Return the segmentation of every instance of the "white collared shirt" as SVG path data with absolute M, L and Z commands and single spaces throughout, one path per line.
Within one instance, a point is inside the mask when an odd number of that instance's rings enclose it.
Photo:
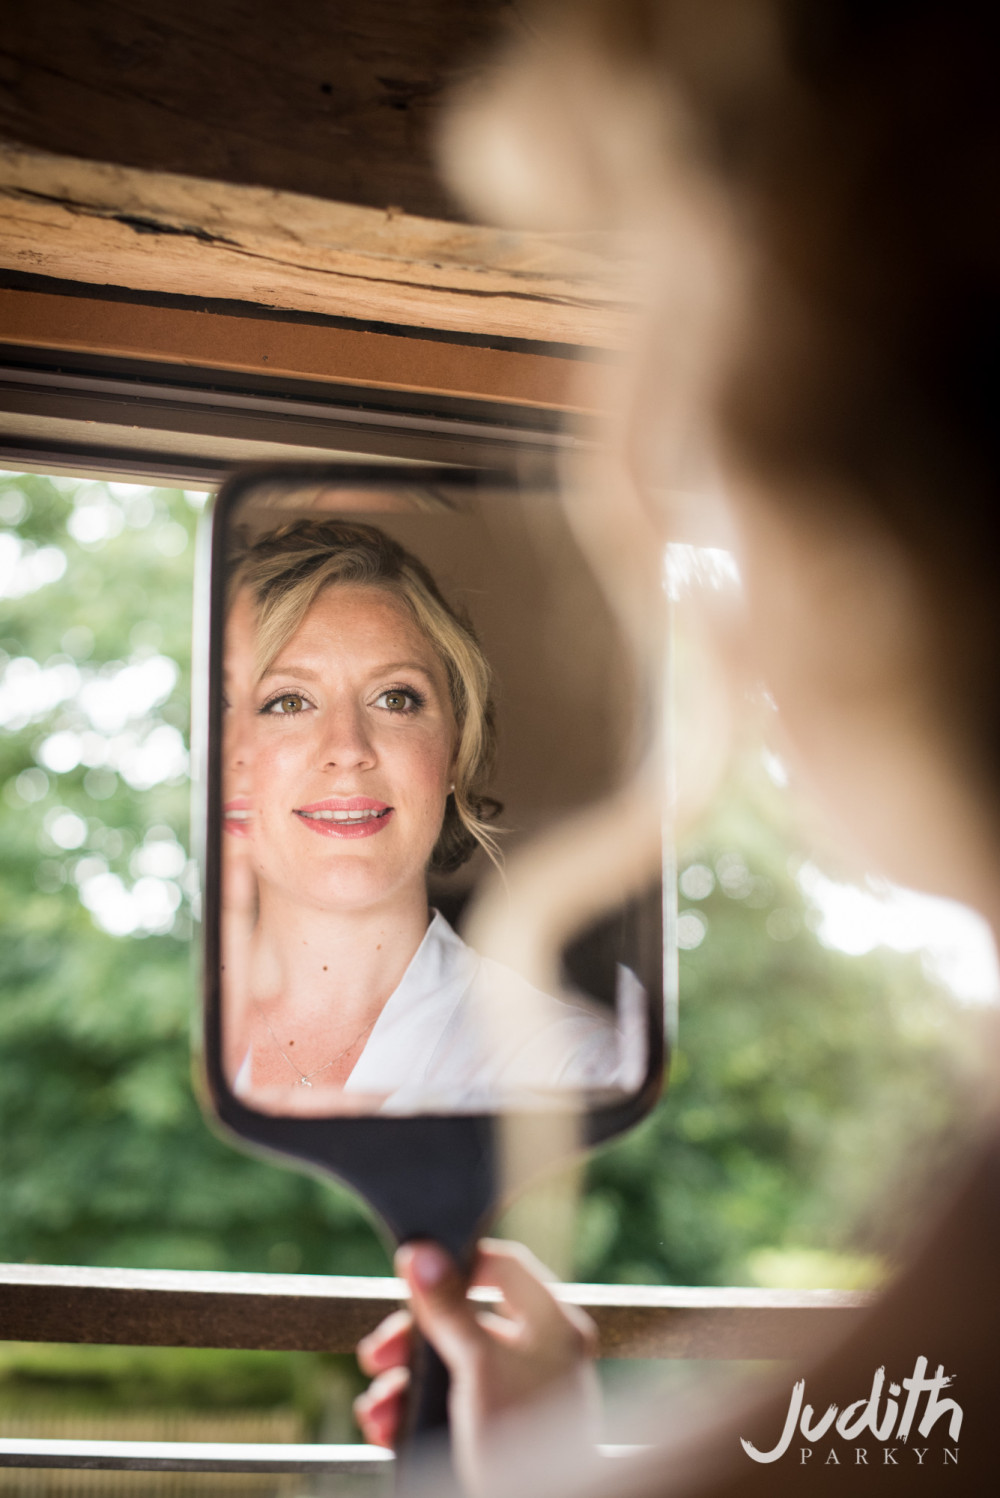
M 535 989 L 511 968 L 482 957 L 466 944 L 437 910 L 395 993 L 390 996 L 344 1089 L 383 1095 L 381 1111 L 463 1111 L 515 1104 L 552 1091 L 622 1086 L 619 1037 L 612 1017 L 582 1004 L 567 1003 Z
M 533 987 L 511 968 L 479 955 L 462 940 L 439 912 L 435 910 L 421 943 L 380 1014 L 342 1091 L 371 1097 L 373 1110 L 389 1113 L 475 1112 L 505 1107 L 551 1105 L 568 1092 L 638 1087 L 645 1070 L 644 994 L 630 971 L 620 968 L 618 1026 L 612 1014 L 588 1003 L 559 1000 Z M 251 1054 L 249 1050 L 234 1082 L 235 1095 L 251 1100 Z

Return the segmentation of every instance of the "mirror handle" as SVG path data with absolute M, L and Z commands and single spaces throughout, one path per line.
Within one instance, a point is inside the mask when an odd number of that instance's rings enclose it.
M 448 1402 L 450 1383 L 449 1370 L 431 1343 L 414 1327 L 412 1332 L 409 1388 L 400 1438 L 396 1446 L 397 1469 L 397 1492 L 405 1492 L 411 1465 L 415 1478 L 427 1459 L 433 1460 L 437 1473 L 445 1462 L 451 1472 Z

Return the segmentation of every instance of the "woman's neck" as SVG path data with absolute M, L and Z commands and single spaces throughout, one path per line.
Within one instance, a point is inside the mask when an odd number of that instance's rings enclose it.
M 294 1017 L 299 1025 L 321 1020 L 334 1009 L 340 1022 L 356 1020 L 359 1026 L 375 1020 L 403 976 L 427 930 L 429 916 L 426 891 L 422 883 L 418 887 L 398 892 L 382 905 L 361 910 L 333 911 L 303 906 L 262 887 L 260 913 L 251 941 L 250 964 L 252 998 L 279 1019 Z

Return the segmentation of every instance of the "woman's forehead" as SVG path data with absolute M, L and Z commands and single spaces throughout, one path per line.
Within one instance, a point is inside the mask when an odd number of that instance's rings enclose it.
M 337 582 L 326 586 L 310 605 L 299 624 L 260 672 L 257 660 L 258 610 L 250 588 L 241 589 L 232 603 L 227 622 L 225 660 L 226 677 L 262 681 L 293 668 L 317 678 L 327 666 L 357 665 L 359 669 L 420 669 L 447 694 L 448 670 L 437 646 L 424 629 L 405 599 L 392 588 L 373 584 Z
M 272 658 L 260 680 L 294 668 L 319 677 L 328 668 L 378 672 L 387 669 L 422 671 L 445 695 L 447 691 L 447 670 L 438 650 L 403 597 L 390 588 L 369 584 L 337 583 L 324 588 L 310 606 L 300 624 Z
M 279 658 L 304 639 L 321 647 L 324 639 L 340 645 L 390 644 L 397 641 L 406 644 L 410 651 L 435 660 L 438 653 L 407 603 L 395 590 L 381 585 L 339 582 L 325 586 L 307 610 L 301 622 L 279 654 Z

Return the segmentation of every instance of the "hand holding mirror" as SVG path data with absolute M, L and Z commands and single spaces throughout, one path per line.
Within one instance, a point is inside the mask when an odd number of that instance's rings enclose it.
M 229 482 L 216 503 L 212 537 L 206 905 L 205 1074 L 214 1114 L 241 1141 L 339 1176 L 366 1197 L 396 1241 L 435 1237 L 463 1262 L 502 1194 L 573 1147 L 607 1138 L 641 1117 L 655 1101 L 664 1068 L 660 880 L 607 893 L 548 964 L 533 964 L 524 949 L 482 952 L 463 938 L 485 904 L 508 899 L 535 846 L 606 799 L 633 767 L 642 690 L 616 622 L 547 482 L 478 470 L 341 466 L 252 473 Z M 515 1167 L 502 1141 L 510 1129 L 533 1141 L 531 1166 Z

